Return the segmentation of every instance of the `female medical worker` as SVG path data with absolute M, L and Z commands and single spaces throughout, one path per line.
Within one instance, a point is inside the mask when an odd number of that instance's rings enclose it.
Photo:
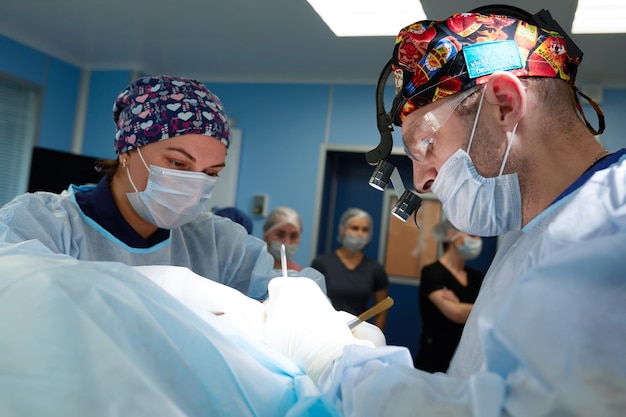
M 301 219 L 297 211 L 290 207 L 280 206 L 274 209 L 268 216 L 263 226 L 263 238 L 267 245 L 268 251 L 274 259 L 274 268 L 279 269 L 282 267 L 281 262 L 281 245 L 285 244 L 285 253 L 288 270 L 301 271 L 302 267 L 292 259 L 299 245 L 302 232 L 302 224 Z
M 375 305 L 388 297 L 389 280 L 383 266 L 363 253 L 363 250 L 371 240 L 373 231 L 373 222 L 370 214 L 360 208 L 348 208 L 341 216 L 338 228 L 338 240 L 341 246 L 334 251 L 317 256 L 310 265 L 325 276 L 328 295 L 335 309 L 357 315 L 368 309 L 371 300 Z M 375 325 L 384 330 L 387 318 L 387 311 L 382 311 L 374 320 Z
M 237 289 L 254 298 L 265 298 L 273 263 L 265 248 L 264 242 L 247 234 L 244 228 L 223 218 L 212 216 L 206 207 L 221 170 L 225 167 L 229 138 L 229 125 L 221 101 L 201 83 L 193 80 L 168 76 L 142 77 L 119 93 L 113 109 L 116 131 L 114 143 L 117 159 L 103 163 L 105 175 L 96 186 L 72 186 L 61 194 L 38 192 L 18 196 L 0 210 L 0 241 L 15 243 L 34 239 L 54 253 L 69 255 L 81 260 L 122 262 L 129 265 L 174 265 L 187 267 L 197 274 Z

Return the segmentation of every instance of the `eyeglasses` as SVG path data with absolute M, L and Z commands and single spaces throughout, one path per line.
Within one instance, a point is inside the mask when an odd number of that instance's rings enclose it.
M 434 135 L 449 118 L 462 101 L 475 91 L 478 87 L 474 87 L 453 96 L 413 122 L 407 128 L 403 128 L 403 141 L 405 145 L 405 153 L 413 160 L 420 163 L 424 161 L 428 148 L 434 141 Z

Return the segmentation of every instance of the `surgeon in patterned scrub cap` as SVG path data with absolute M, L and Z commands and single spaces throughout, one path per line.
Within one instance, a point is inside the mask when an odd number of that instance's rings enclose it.
M 193 80 L 163 76 L 141 78 L 120 93 L 114 105 L 113 114 L 117 129 L 115 137 L 115 149 L 122 168 L 113 178 L 111 188 L 116 200 L 126 206 L 126 200 L 130 204 L 123 213 L 126 219 L 137 226 L 139 234 L 147 238 L 158 229 L 171 229 L 192 221 L 206 208 L 220 170 L 224 167 L 229 138 L 229 127 L 221 102 L 202 84 Z
M 237 289 L 257 299 L 265 298 L 273 264 L 263 241 L 248 234 L 242 226 L 225 218 L 213 215 L 207 206 L 220 171 L 225 167 L 229 140 L 229 124 L 221 101 L 199 81 L 163 75 L 140 78 L 121 91 L 113 105 L 113 118 L 116 128 L 114 146 L 117 160 L 100 162 L 99 167 L 105 174 L 96 186 L 71 186 L 64 194 L 34 193 L 18 197 L 0 212 L 0 232 L 3 221 L 10 222 L 10 231 L 0 235 L 4 240 L 19 241 L 33 239 L 41 242 L 52 252 L 65 254 L 82 260 L 122 262 L 131 265 L 175 265 L 188 267 L 195 273 Z
M 430 373 L 416 369 L 389 346 L 373 353 L 358 346 L 347 346 L 325 363 L 310 353 L 319 339 L 323 341 L 331 322 L 321 318 L 317 309 L 298 310 L 306 299 L 292 299 L 293 308 L 280 311 L 292 325 L 287 352 L 294 358 L 306 358 L 321 371 L 318 384 L 329 391 L 343 416 L 462 416 L 466 417 L 543 416 L 619 416 L 626 410 L 626 363 L 624 359 L 626 295 L 626 149 L 608 153 L 594 135 L 603 129 L 600 112 L 598 129 L 591 129 L 580 111 L 575 76 L 583 55 L 545 10 L 536 15 L 498 4 L 439 20 L 422 20 L 401 29 L 394 45 L 390 45 L 390 62 L 380 75 L 395 73 L 398 92 L 388 118 L 402 127 L 402 139 L 413 168 L 413 183 L 417 192 L 432 192 L 442 204 L 446 217 L 456 228 L 470 234 L 499 237 L 497 252 L 489 267 L 449 367 L 445 373 Z M 301 325 L 306 322 L 319 324 L 319 332 Z M 268 312 L 268 324 L 281 320 Z

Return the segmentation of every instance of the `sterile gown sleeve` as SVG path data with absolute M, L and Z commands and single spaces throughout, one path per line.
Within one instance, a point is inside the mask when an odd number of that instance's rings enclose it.
M 10 247 L 10 244 L 20 244 L 23 252 L 25 248 L 29 254 L 40 254 L 44 256 L 50 256 L 58 253 L 58 251 L 54 251 L 39 238 L 46 229 L 40 221 L 43 216 L 35 216 L 30 211 L 26 210 L 21 206 L 21 202 L 27 195 L 22 195 L 15 198 L 4 206 L 0 208 L 0 241 L 3 247 Z M 19 246 L 13 246 L 14 249 Z M 37 234 L 37 238 L 33 237 Z
M 480 334 L 485 351 L 487 371 L 472 374 L 467 380 L 455 379 L 443 374 L 430 374 L 386 361 L 385 351 L 374 353 L 358 346 L 347 346 L 343 355 L 325 374 L 321 384 L 329 399 L 334 400 L 345 416 L 427 416 L 446 415 L 484 417 L 507 416 L 523 417 L 546 416 L 621 416 L 626 408 L 626 363 L 623 359 L 623 347 L 626 340 L 626 327 L 623 323 L 626 312 L 626 234 L 591 238 L 583 245 L 562 249 L 524 275 L 510 296 L 490 303 L 479 319 Z
M 173 265 L 185 267 L 204 277 L 236 289 L 253 298 L 260 300 L 267 298 L 267 285 L 272 278 L 279 275 L 280 271 L 273 271 L 273 259 L 267 251 L 265 242 L 251 235 L 240 225 L 228 219 L 204 212 L 193 221 L 171 230 L 169 239 L 149 247 L 139 248 L 128 246 L 82 212 L 76 201 L 76 193 L 89 190 L 94 187 L 82 186 L 72 186 L 60 194 L 45 192 L 29 193 L 18 196 L 0 209 L 0 242 L 16 243 L 31 240 L 39 240 L 41 252 L 64 254 L 80 260 L 121 262 L 130 266 L 149 265 Z M 318 271 L 308 268 L 297 275 L 313 278 L 325 291 L 325 280 Z

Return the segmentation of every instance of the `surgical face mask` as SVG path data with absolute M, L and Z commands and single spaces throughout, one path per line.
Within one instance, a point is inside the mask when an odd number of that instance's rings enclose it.
M 362 250 L 369 242 L 368 237 L 358 236 L 346 233 L 342 239 L 341 244 L 345 247 L 351 252 L 358 252 Z
M 195 219 L 206 209 L 213 190 L 217 181 L 217 177 L 212 177 L 200 172 L 193 172 L 169 169 L 152 165 L 148 167 L 138 148 L 139 155 L 149 174 L 146 189 L 142 191 L 138 191 L 130 175 L 128 168 L 126 168 L 127 174 L 135 192 L 126 194 L 133 209 L 145 220 L 163 229 L 172 229 L 178 227 Z
M 474 259 L 480 255 L 482 248 L 482 239 L 468 236 L 464 236 L 464 241 L 462 245 L 457 245 L 457 249 L 460 255 L 463 260 L 469 260 Z
M 271 240 L 268 248 L 268 252 L 276 259 L 281 260 L 281 245 L 283 245 L 283 242 L 275 240 Z M 287 259 L 291 259 L 295 254 L 298 248 L 299 244 L 284 244 L 285 248 L 285 255 Z
M 461 149 L 457 150 L 442 166 L 432 186 L 432 191 L 442 204 L 442 208 L 448 218 L 456 228 L 470 234 L 481 236 L 497 236 L 512 230 L 517 230 L 521 229 L 522 215 L 521 197 L 517 173 L 502 175 L 517 125 L 512 131 L 498 177 L 484 178 L 477 171 L 468 153 L 473 139 L 476 125 L 484 96 L 484 90 L 480 102 L 470 139 L 467 152 Z

